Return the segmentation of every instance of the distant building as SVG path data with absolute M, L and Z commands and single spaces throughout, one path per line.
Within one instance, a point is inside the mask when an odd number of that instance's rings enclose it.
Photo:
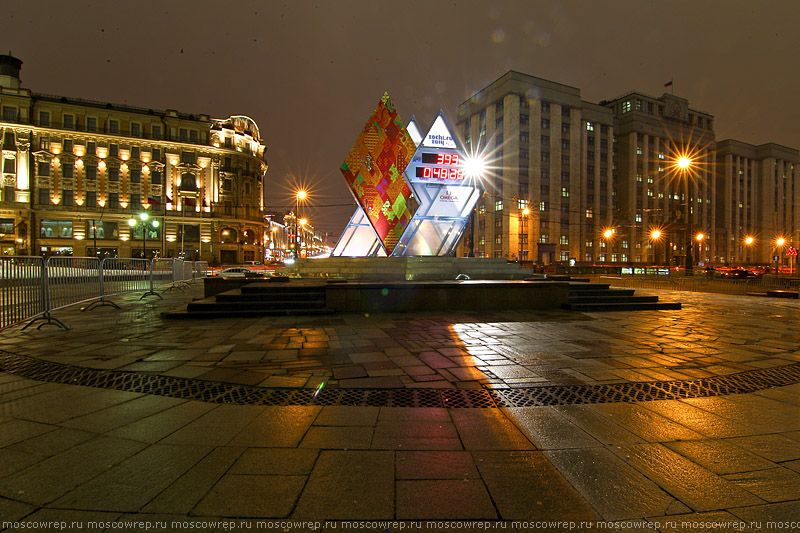
M 800 154 L 797 150 L 772 143 L 756 146 L 728 138 L 716 144 L 717 180 L 720 185 L 718 204 L 722 205 L 722 222 L 728 230 L 722 251 L 723 257 L 729 257 L 731 262 L 768 262 L 776 254 L 786 263 L 785 250 L 779 250 L 776 241 L 780 236 L 786 239 L 786 246 L 800 247 L 800 184 L 798 171 L 800 167 Z M 748 237 L 752 237 L 752 243 L 748 243 Z
M 788 243 L 800 244 L 800 199 L 797 180 L 798 150 L 770 144 L 756 147 L 736 141 L 716 141 L 713 115 L 691 108 L 687 100 L 671 94 L 655 97 L 636 92 L 596 104 L 582 101 L 579 89 L 521 73 L 510 71 L 460 105 L 457 123 L 468 150 L 482 153 L 490 160 L 485 197 L 480 200 L 458 254 L 463 256 L 496 257 L 547 264 L 572 260 L 586 264 L 684 264 L 689 242 L 695 263 L 771 262 L 776 235 L 784 235 Z M 683 172 L 676 164 L 683 154 L 691 158 L 691 167 Z M 754 236 L 753 244 L 743 249 L 747 236 Z
M 227 263 L 263 260 L 266 241 L 263 213 L 263 179 L 266 172 L 265 147 L 255 122 L 241 115 L 217 120 L 205 115 L 192 115 L 172 110 L 163 111 L 34 93 L 20 86 L 20 59 L 0 54 L 0 139 L 2 143 L 2 193 L 0 197 L 0 246 L 2 254 L 61 255 L 116 257 L 181 257 Z M 142 212 L 150 215 L 147 223 L 138 218 Z

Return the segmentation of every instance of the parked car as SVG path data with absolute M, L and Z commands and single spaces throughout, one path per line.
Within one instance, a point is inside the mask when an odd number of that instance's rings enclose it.
M 251 276 L 249 275 L 257 274 L 250 271 L 249 269 L 241 267 L 233 267 L 222 270 L 215 273 L 214 276 L 232 278 L 243 278 Z

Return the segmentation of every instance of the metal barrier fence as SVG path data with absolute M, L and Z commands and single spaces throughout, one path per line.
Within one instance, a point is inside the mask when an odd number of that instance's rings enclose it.
M 1 256 L 0 261 L 0 322 L 0 328 L 4 328 L 43 313 L 46 308 L 45 286 L 43 282 L 45 266 L 43 257 L 29 257 Z
M 44 321 L 38 328 L 50 324 L 69 329 L 65 324 L 51 315 L 52 311 L 82 303 L 93 302 L 82 310 L 90 310 L 98 306 L 107 305 L 120 308 L 107 297 L 144 291 L 142 298 L 149 295 L 161 296 L 155 289 L 167 286 L 172 287 L 179 283 L 184 284 L 206 276 L 208 267 L 207 262 L 188 262 L 177 259 L 130 259 L 106 258 L 101 261 L 97 258 L 66 257 L 56 256 L 50 258 L 19 256 L 6 256 L 0 258 L 0 329 L 32 319 L 23 329 L 39 321 Z
M 797 290 L 800 285 L 800 280 L 790 278 L 768 277 L 744 279 L 740 280 L 711 278 L 703 276 L 600 276 L 599 281 L 618 287 L 680 291 L 699 292 L 735 295 L 745 295 L 749 293 L 761 293 L 771 290 Z

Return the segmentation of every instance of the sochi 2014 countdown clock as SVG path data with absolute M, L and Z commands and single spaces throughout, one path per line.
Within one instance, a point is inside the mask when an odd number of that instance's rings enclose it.
M 406 179 L 410 183 L 419 206 L 394 251 L 394 256 L 450 256 L 454 254 L 470 215 L 481 194 L 480 181 L 465 173 L 465 152 L 441 110 L 429 131 L 417 149 L 405 170 Z

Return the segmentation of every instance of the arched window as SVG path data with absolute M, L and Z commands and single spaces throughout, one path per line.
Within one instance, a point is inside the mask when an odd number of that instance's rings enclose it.
M 196 182 L 196 178 L 194 174 L 190 173 L 184 173 L 181 177 L 180 186 L 179 188 L 183 191 L 196 191 L 198 190 Z
M 256 244 L 256 237 L 255 232 L 251 229 L 246 229 L 243 233 L 243 238 L 244 244 Z
M 220 231 L 220 242 L 223 244 L 235 244 L 238 239 L 238 231 L 234 229 L 230 228 L 225 228 Z

